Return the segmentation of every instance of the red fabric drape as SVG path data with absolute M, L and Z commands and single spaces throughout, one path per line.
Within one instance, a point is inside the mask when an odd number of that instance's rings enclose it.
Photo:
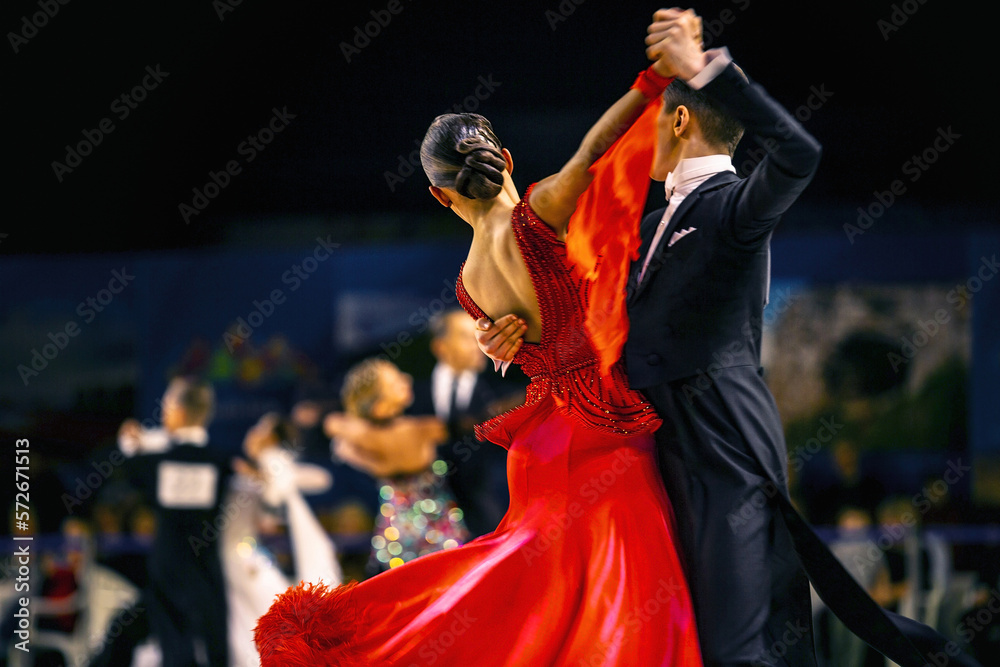
M 650 101 L 641 116 L 635 122 L 590 169 L 595 179 L 580 198 L 570 221 L 567 234 L 567 254 L 576 271 L 592 282 L 586 319 L 587 331 L 599 355 L 602 375 L 606 375 L 619 358 L 628 334 L 629 325 L 625 305 L 625 290 L 631 262 L 638 258 L 640 224 L 648 192 L 652 160 L 656 138 L 656 119 L 662 105 L 662 98 L 658 95 Z

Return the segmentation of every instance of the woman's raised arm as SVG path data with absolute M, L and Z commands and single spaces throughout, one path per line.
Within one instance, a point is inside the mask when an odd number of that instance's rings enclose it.
M 560 171 L 538 182 L 532 192 L 531 205 L 537 216 L 562 236 L 575 209 L 580 196 L 592 182 L 591 167 L 632 125 L 642 114 L 650 100 L 660 95 L 673 78 L 672 63 L 669 59 L 658 59 L 636 79 L 630 90 L 612 105 L 586 134 L 578 149 Z M 666 16 L 671 19 L 668 30 L 676 30 L 692 34 L 700 41 L 702 29 L 701 20 L 693 11 L 668 10 Z M 647 48 L 647 55 L 653 60 L 658 55 Z

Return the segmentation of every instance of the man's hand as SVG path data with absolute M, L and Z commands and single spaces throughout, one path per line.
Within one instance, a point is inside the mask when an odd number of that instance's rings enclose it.
M 139 440 L 142 434 L 142 429 L 140 423 L 135 419 L 130 418 L 125 420 L 124 420 L 119 429 L 118 434 L 118 438 L 125 438 Z
M 322 408 L 317 402 L 310 400 L 304 400 L 295 404 L 292 408 L 290 417 L 293 423 L 300 428 L 309 429 L 317 425 L 322 417 Z
M 495 371 L 503 366 L 504 373 L 523 343 L 523 337 L 528 328 L 526 322 L 515 315 L 509 314 L 493 322 L 486 318 L 479 319 L 476 323 L 476 341 L 483 353 L 494 361 Z
M 691 9 L 683 10 L 673 8 L 659 10 L 654 14 L 653 22 L 647 29 L 648 34 L 645 41 L 647 57 L 654 62 L 653 67 L 662 76 L 675 76 L 686 81 L 695 76 L 705 65 L 705 55 L 703 49 L 702 26 L 701 19 Z
M 139 422 L 135 419 L 129 418 L 122 422 L 117 436 L 119 447 L 123 453 L 130 457 L 142 452 L 142 428 Z

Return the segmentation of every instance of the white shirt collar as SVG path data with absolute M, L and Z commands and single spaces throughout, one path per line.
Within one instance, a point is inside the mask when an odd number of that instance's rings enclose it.
M 724 154 L 712 155 L 690 158 L 680 160 L 675 170 L 669 173 L 665 181 L 665 190 L 668 201 L 674 198 L 684 198 L 706 180 L 712 176 L 723 171 L 730 171 L 735 173 L 731 157 Z
M 170 440 L 175 443 L 191 444 L 197 446 L 203 447 L 207 445 L 208 441 L 208 434 L 206 429 L 201 426 L 185 426 L 177 429 L 170 433 Z
M 434 404 L 435 412 L 439 418 L 445 419 L 449 418 L 450 396 L 452 384 L 455 374 L 454 369 L 444 363 L 438 362 L 432 372 L 432 397 Z M 466 408 L 469 404 L 477 378 L 477 373 L 469 369 L 458 374 L 458 385 L 456 395 L 456 404 L 461 409 Z

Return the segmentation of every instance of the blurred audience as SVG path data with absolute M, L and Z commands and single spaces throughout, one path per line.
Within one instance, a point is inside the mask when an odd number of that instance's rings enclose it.
M 299 402 L 291 402 L 288 417 L 265 413 L 245 435 L 242 461 L 229 461 L 239 436 L 222 453 L 207 439 L 215 398 L 212 386 L 184 375 L 170 383 L 163 397 L 163 424 L 146 430 L 131 418 L 120 425 L 118 446 L 130 459 L 67 519 L 62 492 L 81 468 L 59 464 L 32 447 L 33 486 L 47 491 L 35 508 L 35 531 L 59 538 L 37 561 L 37 632 L 50 643 L 38 660 L 90 653 L 90 666 L 156 664 L 171 665 L 255 665 L 255 651 L 246 641 L 252 621 L 275 593 L 318 572 L 325 583 L 364 578 L 427 553 L 457 545 L 493 530 L 507 509 L 506 450 L 474 438 L 473 426 L 524 401 L 523 384 L 486 370 L 487 360 L 475 344 L 473 319 L 458 309 L 441 313 L 429 322 L 433 369 L 416 384 L 392 362 L 371 358 L 349 369 L 341 388 L 317 392 L 316 367 L 278 336 L 257 347 L 233 338 L 233 350 L 196 339 L 177 368 L 248 392 L 281 383 L 300 382 Z M 817 526 L 829 526 L 832 551 L 880 605 L 934 626 L 985 664 L 1000 664 L 1000 544 L 981 529 L 1000 526 L 998 513 L 969 500 L 966 486 L 896 465 L 891 446 L 908 438 L 904 425 L 924 408 L 894 412 L 879 408 L 901 389 L 903 376 L 879 376 L 865 360 L 885 358 L 882 350 L 854 336 L 824 373 L 836 400 L 819 411 L 840 427 L 820 452 L 804 446 L 817 432 L 815 415 L 790 425 L 789 489 L 796 506 Z M 813 597 L 821 664 L 827 667 L 883 667 L 885 660 L 853 635 Z M 220 531 L 222 508 L 242 491 L 255 498 L 251 511 L 242 511 Z M 963 434 L 941 438 L 942 429 L 930 429 L 923 440 L 940 442 L 941 450 L 964 451 Z M 0 583 L 0 606 L 8 607 L 14 587 L 6 573 Z M 336 493 L 302 498 L 332 482 L 329 467 L 337 477 Z M 257 419 L 257 402 L 246 409 L 246 420 Z M 143 663 L 153 637 L 154 662 Z M 302 465 L 312 459 L 324 468 Z
M 326 510 L 319 517 L 326 531 L 337 538 L 339 548 L 338 552 L 344 580 L 363 580 L 368 576 L 367 569 L 371 547 L 371 539 L 375 525 L 375 516 L 366 504 L 356 499 L 348 499 Z M 372 495 L 378 496 L 374 490 Z
M 853 439 L 841 438 L 831 444 L 830 457 L 816 456 L 790 465 L 789 482 L 791 496 L 817 526 L 826 528 L 832 551 L 881 606 L 930 625 L 985 664 L 1000 664 L 1000 549 L 982 529 L 1000 525 L 1000 512 L 966 500 L 960 460 L 950 457 L 937 475 L 917 477 L 911 459 L 881 452 L 881 466 L 866 469 Z M 840 621 L 829 613 L 818 596 L 813 595 L 819 663 L 826 667 L 883 667 L 889 663 L 846 630 Z
M 919 620 L 934 627 L 938 625 L 937 608 L 940 603 L 940 597 L 947 588 L 951 564 L 950 547 L 939 537 L 923 528 L 921 511 L 908 497 L 890 496 L 881 503 L 877 511 L 877 521 L 879 534 L 878 543 L 885 553 L 889 569 L 890 595 L 884 606 L 905 616 Z
M 885 495 L 885 485 L 877 477 L 862 468 L 860 451 L 856 443 L 847 439 L 838 439 L 833 442 L 830 453 L 832 465 L 828 475 L 823 475 L 804 492 L 804 499 L 810 521 L 816 525 L 834 525 L 839 511 L 846 506 L 861 508 L 873 515 Z
M 887 559 L 873 540 L 873 522 L 871 514 L 863 508 L 847 505 L 838 512 L 836 520 L 836 535 L 830 545 L 832 552 L 865 590 L 882 606 L 886 606 L 892 602 Z M 835 616 L 829 612 L 814 593 L 814 612 L 816 616 L 817 637 L 823 664 L 827 667 L 883 667 L 885 659 L 854 634 Z

